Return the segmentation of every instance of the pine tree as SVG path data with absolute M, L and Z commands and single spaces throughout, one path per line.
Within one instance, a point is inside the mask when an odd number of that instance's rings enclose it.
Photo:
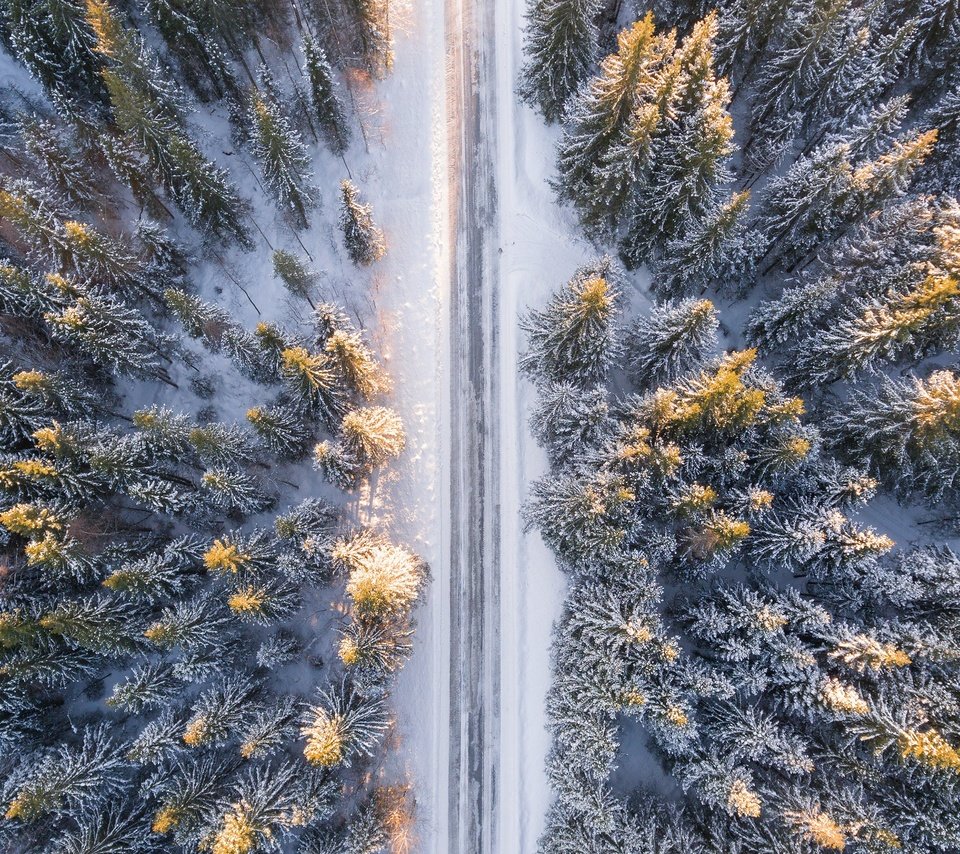
M 237 425 L 212 422 L 201 426 L 192 426 L 187 435 L 187 441 L 200 459 L 208 464 L 242 466 L 248 464 L 255 456 L 249 433 Z
M 708 300 L 688 300 L 678 303 L 666 303 L 653 307 L 648 317 L 639 320 L 630 333 L 627 348 L 630 371 L 641 387 L 649 387 L 663 380 L 673 380 L 686 370 L 697 366 L 717 343 L 718 315 L 714 305 Z
M 386 249 L 383 233 L 374 223 L 372 217 L 372 207 L 361 203 L 358 189 L 351 181 L 344 179 L 341 183 L 341 202 L 339 224 L 344 236 L 344 242 L 351 261 L 358 266 L 368 266 L 381 259 L 385 253 Z
M 203 692 L 192 706 L 192 714 L 182 732 L 182 740 L 189 748 L 221 744 L 236 734 L 251 712 L 259 686 L 242 676 L 226 676 L 211 688 Z
M 69 136 L 59 127 L 47 120 L 34 117 L 23 117 L 20 122 L 20 134 L 27 152 L 39 168 L 42 176 L 48 185 L 64 195 L 71 204 L 82 210 L 91 206 L 97 196 L 97 192 L 92 173 L 80 154 L 75 151 Z
M 234 589 L 228 597 L 227 604 L 231 612 L 241 621 L 264 625 L 268 625 L 293 615 L 299 610 L 301 602 L 298 592 L 292 586 L 278 579 L 270 579 L 266 581 L 242 585 Z
M 343 629 L 338 647 L 338 657 L 347 670 L 353 682 L 366 694 L 382 690 L 390 675 L 400 667 L 413 650 L 410 641 L 412 631 L 408 628 L 361 620 L 353 620 Z
M 82 599 L 61 599 L 55 608 L 45 613 L 38 621 L 38 625 L 51 634 L 61 638 L 71 644 L 102 654 L 119 655 L 139 649 L 141 628 L 135 618 L 135 610 L 128 602 L 108 596 L 95 595 Z
M 252 149 L 261 167 L 265 179 L 281 205 L 292 217 L 297 228 L 307 228 L 307 212 L 313 206 L 309 184 L 311 178 L 308 153 L 298 133 L 284 115 L 278 102 L 273 98 L 269 88 L 261 83 L 261 87 L 253 91 L 250 97 L 249 120 Z
M 632 266 L 647 260 L 659 241 L 683 239 L 693 230 L 717 226 L 706 222 L 710 216 L 717 217 L 716 188 L 729 178 L 726 164 L 733 151 L 733 124 L 727 109 L 730 98 L 727 80 L 716 77 L 713 64 L 713 44 L 716 33 L 716 14 L 712 13 L 698 23 L 675 51 L 665 71 L 661 89 L 652 93 L 665 118 L 651 142 L 645 167 L 638 173 L 627 212 L 626 233 L 621 243 L 621 252 Z M 735 206 L 729 213 L 736 215 Z
M 322 441 L 313 448 L 313 459 L 314 467 L 321 472 L 326 479 L 344 491 L 349 491 L 356 485 L 363 472 L 363 467 L 358 459 L 349 454 L 341 442 L 336 444 L 329 441 Z
M 325 336 L 324 349 L 348 386 L 368 400 L 376 395 L 390 390 L 389 378 L 361 337 L 359 333 L 350 331 L 349 327 L 344 329 L 338 329 Z
M 250 475 L 237 469 L 225 468 L 216 468 L 205 471 L 201 479 L 201 486 L 210 496 L 210 500 L 213 506 L 228 511 L 236 511 L 243 514 L 257 513 L 272 505 L 273 499 L 266 495 L 256 480 Z
M 4 4 L 2 9 L 9 41 L 15 54 L 52 98 L 73 94 L 85 101 L 97 102 L 103 98 L 103 88 L 98 76 L 99 67 L 95 54 L 95 37 L 85 19 L 85 5 L 77 0 L 38 0 L 34 2 L 13 0 Z
M 147 14 L 162 36 L 167 46 L 177 57 L 188 81 L 206 100 L 211 96 L 219 98 L 237 94 L 238 84 L 220 48 L 204 29 L 205 23 L 197 13 L 202 8 L 202 4 L 188 4 L 172 0 L 148 0 L 146 7 Z
M 827 433 L 836 444 L 856 459 L 865 463 L 871 472 L 883 478 L 906 493 L 920 492 L 937 501 L 957 484 L 960 472 L 960 384 L 955 374 L 949 371 L 935 371 L 925 381 L 914 376 L 901 380 L 882 379 L 879 388 L 853 389 L 841 409 L 836 409 L 826 423 Z
M 718 68 L 723 73 L 735 74 L 740 81 L 746 79 L 754 66 L 758 56 L 762 54 L 770 42 L 776 39 L 793 4 L 793 0 L 732 0 L 721 6 L 719 12 L 716 56 Z
M 531 310 L 520 325 L 528 337 L 528 350 L 520 360 L 521 369 L 531 376 L 551 381 L 567 381 L 582 386 L 595 384 L 603 380 L 611 362 L 618 354 L 619 348 L 613 319 L 620 294 L 619 276 L 612 260 L 605 257 L 579 269 L 563 289 L 554 295 L 545 311 Z
M 603 60 L 599 76 L 593 77 L 567 109 L 567 125 L 558 147 L 558 193 L 561 199 L 573 202 L 584 226 L 593 234 L 608 234 L 620 220 L 629 196 L 633 175 L 648 155 L 652 137 L 662 117 L 659 105 L 654 99 L 664 64 L 675 45 L 671 36 L 656 36 L 652 13 L 618 34 L 617 51 Z
M 601 5 L 595 0 L 532 0 L 527 10 L 524 51 L 526 62 L 521 71 L 520 92 L 524 99 L 539 109 L 549 124 L 562 119 L 569 99 L 576 94 L 586 79 L 594 60 L 598 34 L 594 21 Z
M 172 385 L 161 365 L 170 358 L 164 355 L 163 346 L 168 343 L 165 336 L 159 335 L 140 313 L 108 297 L 80 296 L 73 304 L 59 312 L 49 312 L 44 315 L 54 337 L 73 343 L 93 361 L 120 374 L 143 377 L 155 377 Z
M 942 346 L 950 346 L 960 333 L 960 317 L 957 313 L 957 301 L 960 294 L 960 280 L 948 275 L 929 273 L 917 284 L 900 291 L 892 289 L 880 298 L 854 300 L 829 329 L 802 341 L 792 365 L 792 373 L 798 385 L 806 387 L 826 384 L 842 377 L 852 377 L 863 371 L 875 371 L 883 363 L 905 358 L 914 359 Z
M 360 52 L 366 60 L 369 68 L 375 75 L 380 76 L 388 72 L 392 65 L 392 37 L 390 29 L 390 0 L 349 0 L 348 7 L 356 19 Z
M 314 112 L 326 144 L 334 154 L 343 154 L 347 149 L 350 138 L 350 130 L 345 117 L 342 103 L 337 94 L 332 68 L 323 50 L 308 34 L 303 41 L 303 49 L 305 61 L 305 75 Z
M 539 443 L 546 448 L 555 466 L 575 465 L 585 453 L 599 445 L 609 429 L 610 409 L 605 391 L 601 386 L 585 389 L 565 381 L 548 384 L 541 388 L 537 406 L 530 418 L 530 429 Z
M 140 38 L 125 29 L 104 0 L 91 0 L 87 4 L 87 21 L 97 38 L 95 50 L 105 63 L 101 74 L 109 96 L 113 119 L 122 136 L 145 156 L 158 179 L 193 225 L 206 228 L 218 236 L 232 237 L 243 245 L 249 245 L 249 238 L 242 222 L 242 205 L 224 172 L 205 159 L 198 147 L 183 131 L 179 93 L 166 81 Z
M 139 665 L 132 669 L 126 678 L 115 685 L 112 693 L 106 702 L 108 706 L 136 714 L 145 710 L 163 706 L 182 691 L 182 681 L 175 676 L 171 666 L 163 663 Z
M 14 773 L 12 783 L 15 794 L 7 805 L 6 818 L 21 823 L 33 822 L 50 813 L 58 813 L 104 799 L 119 790 L 122 780 L 121 769 L 123 762 L 109 738 L 104 727 L 88 727 L 83 730 L 80 744 L 62 744 L 21 764 Z

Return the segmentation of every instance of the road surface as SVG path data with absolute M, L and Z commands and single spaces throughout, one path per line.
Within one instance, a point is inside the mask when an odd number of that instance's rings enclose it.
M 495 3 L 481 0 L 446 0 L 448 139 L 450 274 L 450 494 L 449 579 L 450 613 L 448 835 L 448 854 L 491 854 L 499 850 L 497 818 L 500 693 L 500 567 L 498 306 L 499 302 L 498 260 L 499 238 L 495 171 L 497 144 L 494 19 Z

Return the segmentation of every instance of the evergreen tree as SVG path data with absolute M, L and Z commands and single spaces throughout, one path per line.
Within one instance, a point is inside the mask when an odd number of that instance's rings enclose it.
M 389 378 L 359 334 L 347 328 L 335 330 L 325 337 L 324 350 L 349 386 L 367 400 L 379 394 L 390 390 Z
M 710 300 L 688 300 L 680 303 L 666 303 L 653 307 L 649 316 L 638 321 L 631 332 L 627 347 L 629 366 L 640 387 L 648 387 L 662 380 L 673 380 L 685 371 L 700 364 L 717 342 L 718 314 Z
M 72 93 L 88 101 L 99 101 L 104 93 L 98 74 L 99 68 L 95 52 L 95 37 L 85 18 L 85 4 L 74 0 L 12 0 L 4 3 L 2 10 L 8 42 L 16 56 L 53 98 Z
M 722 216 L 722 211 L 717 211 L 716 187 L 728 180 L 727 161 L 733 152 L 733 124 L 727 109 L 730 97 L 727 81 L 716 77 L 713 62 L 713 44 L 716 33 L 716 14 L 711 13 L 696 25 L 675 51 L 665 71 L 660 90 L 652 93 L 664 118 L 651 140 L 645 163 L 638 172 L 627 212 L 626 233 L 621 244 L 623 255 L 633 266 L 647 259 L 661 240 L 685 239 L 695 229 L 717 228 L 717 223 L 706 222 L 711 217 Z M 735 205 L 727 214 L 736 217 L 737 210 Z
M 341 539 L 334 544 L 331 555 L 335 568 L 348 573 L 347 592 L 357 612 L 366 617 L 374 618 L 409 612 L 420 593 L 424 582 L 424 568 L 419 559 L 405 548 L 393 545 L 380 538 L 362 533 L 347 539 Z
M 750 247 L 754 235 L 747 231 L 745 221 L 749 191 L 735 193 L 724 203 L 714 203 L 700 220 L 682 236 L 670 241 L 665 248 L 663 258 L 658 267 L 654 285 L 658 293 L 667 296 L 680 296 L 713 282 L 725 288 L 734 287 L 749 279 L 755 259 Z
M 957 303 L 960 281 L 951 276 L 929 273 L 916 285 L 900 291 L 892 289 L 880 298 L 854 300 L 829 329 L 804 339 L 801 343 L 792 366 L 792 373 L 798 384 L 807 387 L 826 384 L 842 377 L 852 377 L 863 371 L 875 371 L 884 362 L 917 358 L 935 349 L 952 344 L 960 331 Z
M 594 20 L 599 11 L 600 4 L 595 0 L 533 0 L 527 8 L 524 52 L 527 60 L 521 72 L 520 91 L 522 97 L 537 108 L 549 123 L 562 120 L 568 100 L 576 94 L 586 79 L 594 61 L 598 34 Z
M 351 684 L 345 681 L 319 692 L 319 704 L 311 706 L 304 717 L 300 735 L 306 740 L 304 755 L 309 764 L 321 767 L 349 766 L 354 758 L 365 755 L 369 756 L 387 728 L 386 712 L 382 699 L 362 697 Z
M 286 407 L 278 405 L 271 407 L 255 407 L 248 410 L 246 416 L 254 431 L 265 445 L 272 451 L 282 457 L 296 459 L 304 454 L 313 432 L 304 424 L 300 415 Z
M 605 257 L 579 269 L 563 289 L 555 294 L 545 311 L 531 310 L 520 325 L 528 337 L 528 350 L 520 360 L 521 369 L 531 376 L 551 381 L 568 381 L 580 386 L 595 384 L 603 379 L 610 364 L 619 351 L 613 317 L 620 294 L 619 275 L 611 259 Z
M 244 245 L 249 245 L 249 238 L 242 222 L 242 205 L 224 172 L 205 159 L 198 146 L 183 132 L 178 94 L 163 78 L 139 36 L 126 31 L 105 1 L 93 0 L 87 3 L 87 21 L 97 38 L 95 50 L 105 63 L 102 75 L 109 97 L 113 119 L 120 134 L 146 157 L 155 175 L 193 225 L 208 229 L 218 236 L 232 237 Z
M 569 382 L 561 381 L 547 384 L 541 388 L 538 404 L 530 419 L 530 429 L 540 444 L 546 448 L 554 465 L 560 466 L 576 464 L 583 454 L 597 447 L 605 436 L 609 425 L 610 409 L 605 391 L 601 386 L 583 389 Z
M 212 95 L 218 98 L 237 94 L 238 84 L 222 52 L 209 32 L 204 29 L 205 22 L 201 13 L 204 4 L 183 3 L 178 0 L 147 0 L 146 11 L 150 19 L 162 36 L 168 48 L 178 59 L 188 81 L 205 99 Z
M 7 805 L 6 818 L 23 824 L 35 821 L 50 813 L 60 813 L 102 800 L 118 790 L 122 781 L 122 759 L 112 745 L 104 727 L 87 727 L 82 731 L 80 744 L 63 744 L 21 763 L 10 782 L 14 795 Z
M 227 676 L 209 689 L 203 692 L 192 706 L 192 714 L 183 730 L 182 740 L 190 748 L 221 744 L 236 734 L 251 713 L 258 686 L 242 676 Z
M 303 49 L 305 61 L 305 75 L 315 115 L 325 142 L 333 153 L 342 154 L 346 151 L 351 136 L 341 101 L 337 94 L 332 68 L 323 50 L 308 34 L 303 41 Z
M 314 308 L 310 295 L 316 284 L 318 275 L 295 255 L 284 250 L 274 250 L 273 255 L 273 263 L 274 275 L 280 279 L 291 293 L 307 300 L 310 305 Z
M 285 383 L 303 409 L 322 418 L 328 424 L 334 422 L 344 411 L 343 395 L 338 383 L 335 369 L 330 358 L 322 353 L 310 353 L 305 347 L 288 347 L 280 353 L 282 377 Z
M 290 214 L 297 228 L 307 228 L 307 212 L 313 206 L 309 185 L 310 178 L 308 153 L 298 133 L 290 124 L 268 86 L 262 85 L 253 91 L 250 97 L 249 116 L 251 143 L 255 155 L 261 166 L 265 180 L 277 198 L 282 208 Z
M 20 134 L 27 152 L 38 167 L 46 184 L 64 195 L 71 204 L 82 210 L 90 207 L 98 195 L 92 173 L 80 154 L 75 151 L 69 136 L 51 121 L 35 117 L 23 117 L 20 122 Z
M 834 442 L 852 456 L 867 465 L 870 471 L 906 493 L 921 492 L 935 501 L 954 488 L 960 476 L 960 384 L 951 371 L 936 371 L 924 381 L 914 376 L 901 380 L 882 379 L 879 388 L 853 389 L 842 407 L 835 410 L 827 423 L 827 432 Z
M 391 458 L 397 457 L 402 453 L 406 440 L 405 433 L 401 419 L 393 410 L 383 407 L 362 407 L 350 411 L 343 418 L 340 426 L 343 445 L 348 455 L 357 460 L 366 469 L 382 465 Z
M 172 385 L 162 367 L 164 361 L 170 361 L 162 349 L 170 340 L 158 334 L 140 313 L 108 297 L 79 296 L 75 302 L 59 312 L 47 312 L 45 318 L 54 336 L 74 344 L 93 361 L 120 374 L 144 377 L 155 377 Z
M 652 138 L 662 118 L 659 103 L 654 99 L 663 69 L 675 45 L 672 36 L 656 36 L 652 13 L 618 34 L 617 51 L 603 60 L 599 76 L 592 78 L 567 109 L 567 125 L 558 147 L 558 193 L 561 199 L 574 202 L 583 225 L 593 234 L 607 234 L 618 223 L 629 199 L 632 177 L 648 155 Z
M 253 477 L 246 473 L 235 469 L 225 468 L 216 468 L 205 471 L 201 479 L 201 486 L 210 496 L 211 503 L 216 507 L 228 511 L 235 510 L 243 514 L 247 514 L 259 512 L 272 505 L 273 499 L 266 495 Z
M 342 180 L 341 185 L 341 202 L 339 224 L 344 236 L 344 242 L 351 261 L 358 266 L 368 266 L 381 259 L 385 253 L 386 249 L 383 233 L 373 222 L 371 206 L 360 203 L 359 189 L 349 180 Z

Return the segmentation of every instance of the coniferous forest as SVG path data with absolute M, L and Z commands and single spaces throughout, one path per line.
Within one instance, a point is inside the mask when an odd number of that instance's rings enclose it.
M 530 854 L 954 854 L 960 850 L 960 0 L 0 0 L 0 851 L 4 854 Z
M 520 366 L 537 387 L 538 404 L 530 425 L 550 459 L 550 472 L 532 486 L 525 512 L 568 575 L 569 589 L 555 636 L 548 713 L 552 744 L 547 770 L 555 799 L 540 844 L 543 854 L 859 852 L 957 852 L 960 846 L 960 559 L 956 551 L 960 457 L 960 205 L 960 74 L 960 6 L 951 0 L 732 0 L 619 4 L 588 0 L 530 0 L 527 11 L 520 96 L 556 127 L 554 193 L 596 248 L 596 257 L 523 318 L 527 344 Z M 621 768 L 640 765 L 640 785 L 625 784 Z M 649 298 L 634 284 L 645 269 L 651 277 Z
M 411 611 L 426 582 L 427 568 L 414 552 L 346 509 L 373 473 L 404 450 L 404 424 L 384 400 L 391 382 L 364 328 L 373 318 L 339 303 L 299 236 L 322 203 L 339 213 L 342 231 L 326 238 L 348 262 L 368 267 L 385 255 L 385 241 L 357 183 L 321 185 L 311 171 L 312 155 L 349 175 L 344 153 L 359 128 L 346 76 L 374 80 L 388 73 L 392 51 L 385 3 L 296 0 L 3 0 L 0 4 L 0 44 L 22 77 L 0 93 L 0 377 L 0 850 L 24 852 L 206 852 L 232 854 L 281 849 L 316 854 L 371 854 L 382 849 L 408 798 L 405 785 L 387 785 L 377 771 L 392 721 L 391 679 L 411 651 Z M 225 299 L 204 299 L 199 285 L 214 276 L 216 294 L 244 288 L 223 258 L 270 257 L 274 279 L 302 323 L 245 325 L 234 318 Z M 230 136 L 212 144 L 196 117 L 222 115 Z M 278 221 L 285 246 L 272 245 L 260 225 Z M 232 176 L 215 161 L 217 145 L 237 163 Z M 259 315 L 264 297 L 242 291 Z M 321 488 L 301 489 L 305 470 Z

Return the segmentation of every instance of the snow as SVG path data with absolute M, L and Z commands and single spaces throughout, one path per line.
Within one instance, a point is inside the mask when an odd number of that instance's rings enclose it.
M 523 533 L 520 509 L 531 483 L 549 470 L 547 457 L 530 435 L 528 424 L 537 391 L 517 373 L 517 356 L 524 346 L 517 320 L 530 306 L 541 307 L 555 289 L 567 281 L 576 268 L 596 256 L 599 251 L 584 240 L 570 211 L 559 208 L 549 183 L 558 131 L 516 98 L 515 89 L 522 58 L 523 0 L 497 0 L 497 97 L 500 146 L 498 192 L 503 245 L 500 258 L 501 426 L 501 609 L 501 694 L 500 851 L 535 852 L 552 795 L 544 770 L 551 739 L 546 729 L 545 700 L 552 674 L 549 650 L 553 625 L 561 612 L 567 583 L 537 532 Z M 638 281 L 636 290 L 627 295 L 630 302 L 647 300 Z

